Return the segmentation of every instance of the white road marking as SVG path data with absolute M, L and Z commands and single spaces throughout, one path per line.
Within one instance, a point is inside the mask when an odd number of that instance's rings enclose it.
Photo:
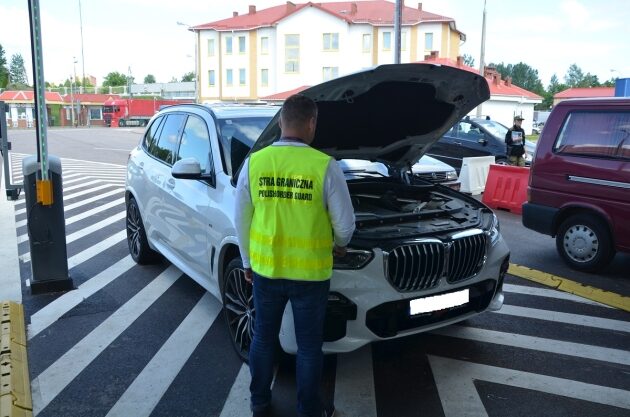
M 500 310 L 491 312 L 494 314 L 500 314 L 516 316 L 575 325 L 585 326 L 608 330 L 626 332 L 630 332 L 630 326 L 627 322 L 616 320 L 561 312 L 508 305 L 504 305 Z
M 22 302 L 21 280 L 18 257 L 18 250 L 16 234 L 14 208 L 14 203 L 7 200 L 5 190 L 5 179 L 0 174 L 0 242 L 0 265 L 2 265 L 2 274 L 0 274 L 0 300 L 10 300 L 18 302 Z
M 450 417 L 469 416 L 484 417 L 488 415 L 476 389 L 473 380 L 480 380 L 552 394 L 626 409 L 630 409 L 630 391 L 628 391 L 549 376 L 510 369 L 428 355 L 445 416 Z
M 251 380 L 251 375 L 248 365 L 244 363 L 241 367 L 235 380 L 225 401 L 223 408 L 219 417 L 239 417 L 251 415 L 250 404 L 250 394 L 249 387 Z M 278 370 L 278 369 L 277 366 L 274 370 L 274 375 L 271 386 L 273 390 Z
M 171 287 L 183 273 L 175 267 L 171 266 L 117 310 L 109 317 L 50 366 L 35 378 L 33 386 L 33 413 L 37 415 L 42 410 L 70 384 L 76 377 L 82 371 L 166 291 Z
M 558 290 L 509 284 L 504 284 L 503 289 L 507 292 L 529 295 L 551 298 L 566 300 L 608 308 L 614 308 L 607 305 L 596 302 L 591 300 Z
M 354 352 L 345 354 L 339 354 L 337 357 L 337 366 L 335 388 L 335 406 L 339 411 L 344 412 L 348 415 L 354 415 L 364 417 L 376 417 L 377 414 L 374 381 L 372 361 L 372 352 L 371 345 L 367 345 Z
M 105 184 L 94 187 L 74 193 L 64 194 L 63 197 L 63 201 L 67 201 L 84 195 L 93 193 L 101 190 L 110 188 L 115 187 L 120 190 L 120 186 L 113 184 Z M 16 215 L 25 214 L 27 209 L 25 208 L 14 211 Z M 82 203 L 88 200 L 84 200 L 80 202 Z
M 106 417 L 126 417 L 131 416 L 138 417 L 149 416 L 212 325 L 221 309 L 221 305 L 210 293 L 206 293 L 137 377 L 108 413 Z
M 122 194 L 124 195 L 124 188 L 116 188 L 114 190 L 100 194 L 96 196 L 92 197 L 76 203 L 74 203 L 64 207 L 64 211 L 68 211 L 73 209 L 79 207 L 89 204 L 93 202 L 98 201 L 111 196 Z
M 630 352 L 622 350 L 597 346 L 537 337 L 483 329 L 453 325 L 430 331 L 431 334 L 435 334 L 464 339 L 507 346 L 515 347 L 559 354 L 608 362 L 626 365 L 630 365 Z

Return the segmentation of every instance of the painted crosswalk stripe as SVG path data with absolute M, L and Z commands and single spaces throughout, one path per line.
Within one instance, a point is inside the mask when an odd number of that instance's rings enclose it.
M 576 302 L 608 308 L 614 308 L 573 294 L 572 294 L 552 289 L 533 287 L 519 285 L 505 284 L 504 282 L 503 289 L 507 292 L 551 298 L 552 298 Z
M 249 415 L 251 413 L 250 408 L 250 394 L 249 387 L 251 380 L 250 370 L 247 364 L 243 364 L 231 388 L 223 408 L 219 417 L 240 417 Z
M 116 206 L 124 204 L 125 200 L 124 198 L 120 198 L 99 206 L 95 208 L 70 217 L 65 219 L 66 226 L 72 224 L 90 217 L 96 214 L 109 209 Z M 24 226 L 27 224 L 27 220 L 24 220 L 16 222 L 16 228 Z M 27 235 L 22 235 L 18 237 L 18 241 L 24 241 L 28 239 Z
M 575 325 L 585 326 L 608 330 L 630 333 L 630 327 L 627 322 L 616 320 L 575 314 L 539 309 L 509 305 L 504 305 L 500 310 L 491 312 L 494 314 L 502 314 L 529 318 Z
M 98 195 L 67 206 L 65 206 L 64 210 L 67 211 L 98 201 L 111 196 L 123 194 L 124 190 L 125 189 L 117 187 L 116 189 Z
M 377 417 L 376 401 L 372 360 L 372 352 L 371 345 L 367 345 L 360 349 L 351 353 L 338 355 L 335 386 L 335 407 L 346 415 L 354 415 L 364 417 Z
M 68 269 L 71 269 L 96 256 L 127 238 L 126 230 L 123 230 L 109 237 L 73 256 L 68 259 Z M 31 256 L 30 252 L 27 252 L 19 257 L 20 260 L 25 263 L 31 261 Z
M 97 186 L 84 190 L 73 193 L 67 193 L 69 194 L 64 193 L 63 197 L 63 201 L 67 201 L 84 195 L 89 194 L 106 189 L 114 187 L 120 189 L 119 185 L 109 184 L 103 184 L 98 186 Z M 26 208 L 15 210 L 15 214 L 18 215 L 26 213 Z M 83 203 L 83 201 L 80 202 Z
M 429 333 L 457 338 L 534 350 L 602 361 L 626 365 L 630 365 L 630 352 L 622 350 L 545 338 L 524 335 L 477 328 L 453 325 L 433 330 Z
M 206 333 L 216 318 L 221 309 L 220 303 L 209 293 L 205 294 L 128 388 L 108 413 L 106 417 L 124 417 L 131 416 L 138 417 L 149 416 Z
M 97 275 L 91 278 L 79 286 L 76 290 L 65 293 L 36 312 L 32 314 L 30 319 L 31 323 L 28 327 L 28 338 L 29 340 L 51 325 L 74 307 L 100 290 L 136 265 L 130 255 L 127 256 L 115 263 L 111 266 Z
M 171 266 L 110 316 L 91 332 L 33 380 L 33 410 L 35 415 L 41 411 L 84 369 L 147 309 L 163 294 L 173 285 L 183 273 L 175 267 Z

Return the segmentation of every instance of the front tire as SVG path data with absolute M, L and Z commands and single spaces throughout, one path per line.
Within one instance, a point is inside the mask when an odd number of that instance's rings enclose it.
M 137 264 L 147 264 L 154 263 L 159 260 L 160 256 L 159 253 L 150 248 L 138 205 L 134 198 L 129 198 L 127 205 L 126 228 L 128 245 L 131 257 Z
M 240 258 L 235 258 L 230 262 L 225 270 L 222 289 L 222 298 L 224 315 L 232 343 L 236 353 L 244 362 L 248 362 L 249 349 L 252 341 L 255 318 L 255 311 L 253 299 L 253 290 L 252 285 L 246 282 L 242 261 Z
M 119 127 L 125 127 L 125 121 L 123 119 L 119 119 Z
M 601 270 L 607 266 L 610 262 L 615 253 L 610 232 L 606 224 L 598 218 L 584 214 L 577 214 L 568 218 L 561 224 L 556 237 L 556 246 L 559 253 L 567 264 L 573 269 L 592 272 Z

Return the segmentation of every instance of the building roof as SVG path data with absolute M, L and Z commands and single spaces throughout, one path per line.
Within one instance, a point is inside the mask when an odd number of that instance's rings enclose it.
M 250 6 L 250 13 L 191 27 L 191 30 L 197 30 L 212 29 L 217 31 L 250 30 L 262 27 L 268 27 L 273 26 L 283 19 L 307 7 L 317 8 L 349 23 L 365 23 L 377 26 L 383 25 L 392 26 L 393 22 L 395 4 L 384 0 L 369 0 L 367 1 L 316 3 L 310 2 L 298 4 L 288 1 L 284 4 L 261 10 L 256 10 L 254 6 Z M 402 25 L 415 25 L 421 22 L 449 22 L 456 31 L 454 19 L 421 10 L 421 2 L 418 8 L 404 7 L 402 17 Z
M 79 102 L 86 105 L 102 105 L 109 99 L 117 99 L 121 96 L 114 94 L 95 94 L 79 93 L 72 95 L 68 94 L 63 97 L 64 103 L 71 103 L 72 101 Z
M 542 100 L 541 96 L 511 83 L 511 80 L 502 80 L 499 74 L 495 72 L 496 78 L 491 74 L 486 73 L 486 80 L 489 86 L 491 96 L 510 96 L 525 97 L 534 100 Z M 441 58 L 433 56 L 426 56 L 424 61 L 420 61 L 419 63 L 425 63 L 436 64 L 454 67 L 478 74 L 479 74 L 479 70 L 464 64 L 461 58 L 457 61 L 447 58 Z
M 282 101 L 294 94 L 300 93 L 302 91 L 310 87 L 311 86 L 301 86 L 294 89 L 287 91 L 276 93 L 268 96 L 262 97 L 260 97 L 260 100 L 269 101 Z
M 0 94 L 0 101 L 12 102 L 21 103 L 34 103 L 34 91 L 26 91 L 5 91 Z M 63 103 L 63 98 L 59 93 L 55 92 L 45 92 L 45 101 L 49 103 Z
M 591 88 L 570 88 L 566 90 L 560 92 L 554 95 L 554 99 L 584 98 L 603 97 L 613 97 L 615 93 L 615 87 L 593 87 Z

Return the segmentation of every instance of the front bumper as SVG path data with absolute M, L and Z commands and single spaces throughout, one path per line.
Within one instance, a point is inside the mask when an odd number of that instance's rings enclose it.
M 334 270 L 331 282 L 331 294 L 340 295 L 339 300 L 329 300 L 323 348 L 325 353 L 349 352 L 375 341 L 401 337 L 434 329 L 461 321 L 487 310 L 497 310 L 501 308 L 503 301 L 502 283 L 509 264 L 509 251 L 502 237 L 488 250 L 486 262 L 478 274 L 462 282 L 450 284 L 443 278 L 435 288 L 413 292 L 400 292 L 393 288 L 384 276 L 383 253 L 377 249 L 373 260 L 361 270 Z M 409 316 L 409 301 L 413 299 L 466 289 L 470 288 L 470 302 L 462 306 L 415 316 Z M 280 344 L 287 353 L 294 353 L 298 350 L 295 338 L 292 310 L 289 304 L 285 310 L 280 333 Z

